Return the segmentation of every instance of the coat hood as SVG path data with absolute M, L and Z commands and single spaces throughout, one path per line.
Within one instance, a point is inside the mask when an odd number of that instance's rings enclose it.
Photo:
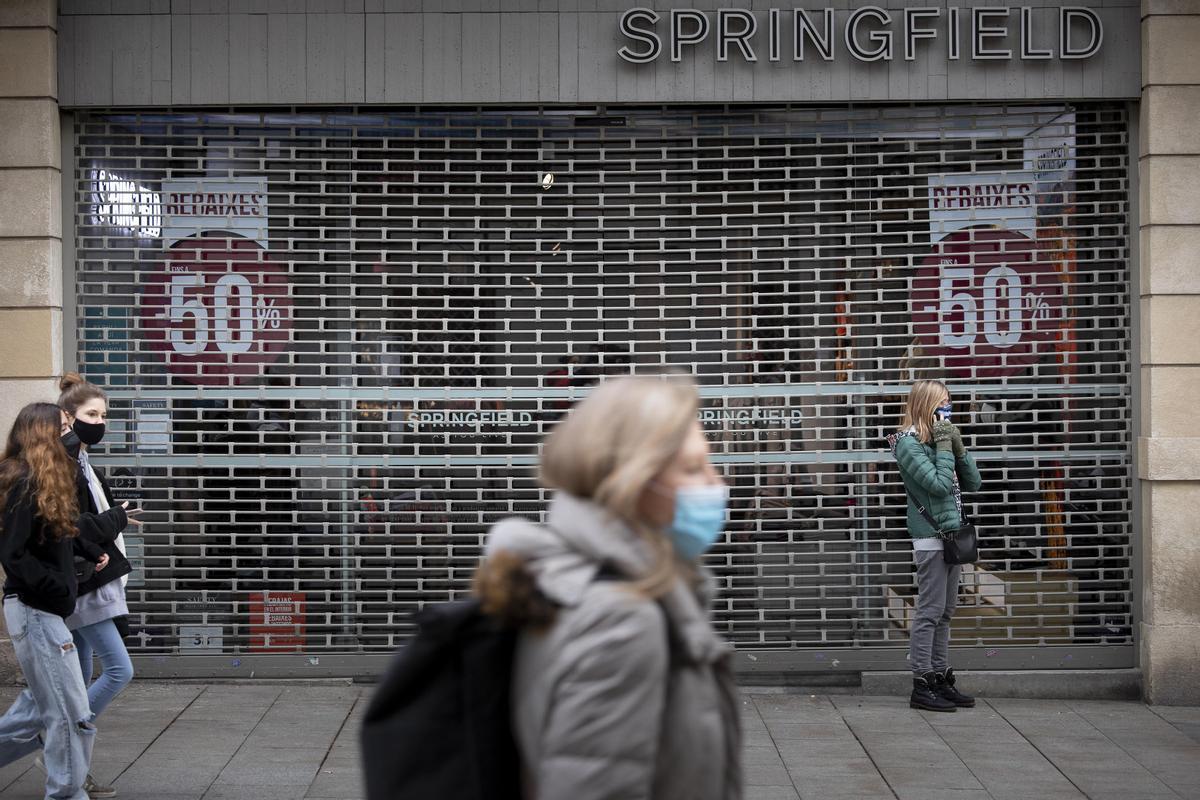
M 522 518 L 508 518 L 494 526 L 485 545 L 489 556 L 502 551 L 516 554 L 525 560 L 527 569 L 544 595 L 560 606 L 576 606 L 582 602 L 588 589 L 604 567 L 626 579 L 636 580 L 650 574 L 655 558 L 648 547 L 627 524 L 596 504 L 559 491 L 551 501 L 545 526 Z M 692 591 L 682 579 L 677 579 L 671 589 L 657 600 L 667 616 L 675 647 L 694 662 L 712 662 L 727 655 L 732 650 L 712 629 L 703 601 L 704 593 Z M 707 587 L 712 583 L 706 571 L 700 570 Z

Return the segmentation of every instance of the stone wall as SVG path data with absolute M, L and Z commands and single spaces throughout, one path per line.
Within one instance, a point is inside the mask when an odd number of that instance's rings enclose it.
M 1200 0 L 1145 0 L 1142 5 L 1143 100 L 1141 110 L 1139 176 L 1140 183 L 1141 425 L 1139 444 L 1139 474 L 1142 503 L 1143 605 L 1141 628 L 1141 659 L 1146 699 L 1155 703 L 1200 704 L 1200 507 L 1200 427 L 1197 423 L 1197 402 L 1200 397 L 1200 134 L 1200 61 L 1194 52 L 1200 41 Z
M 3 0 L 0 4 L 0 427 L 6 433 L 18 409 L 29 401 L 52 399 L 56 396 L 54 377 L 62 370 L 62 331 L 61 162 L 57 75 L 57 3 L 52 0 Z M 9 683 L 20 676 L 5 630 L 0 645 L 0 683 Z

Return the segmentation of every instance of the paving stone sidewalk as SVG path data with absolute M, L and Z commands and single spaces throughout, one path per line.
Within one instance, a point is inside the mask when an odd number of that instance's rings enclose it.
M 969 711 L 941 714 L 911 711 L 904 698 L 842 695 L 745 694 L 743 701 L 746 741 L 747 800 L 1083 800 L 1143 800 L 1200 798 L 1200 708 L 1147 707 L 1139 703 L 992 699 Z M 92 769 L 100 780 L 115 784 L 124 800 L 356 800 L 362 797 L 356 739 L 369 688 L 343 684 L 194 684 L 135 682 L 102 717 Z M 27 759 L 0 769 L 0 798 L 41 799 L 42 777 Z M 7 707 L 16 690 L 2 689 L 0 699 Z

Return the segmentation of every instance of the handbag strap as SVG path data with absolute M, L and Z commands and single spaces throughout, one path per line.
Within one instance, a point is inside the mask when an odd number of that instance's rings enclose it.
M 906 487 L 906 493 L 909 498 L 917 508 L 919 512 L 924 518 L 934 529 L 939 537 L 945 538 L 946 534 L 928 512 L 925 507 L 920 504 L 910 490 Z M 967 516 L 965 503 L 960 516 L 960 524 L 964 526 L 971 524 Z
M 934 529 L 940 537 L 942 534 L 941 526 L 933 519 L 924 506 L 919 503 L 906 485 L 906 494 L 916 507 L 919 512 L 924 518 Z

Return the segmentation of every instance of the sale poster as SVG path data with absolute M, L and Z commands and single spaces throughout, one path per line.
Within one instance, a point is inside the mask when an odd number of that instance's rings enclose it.
M 305 617 L 306 599 L 305 594 L 300 592 L 262 592 L 250 594 L 250 651 L 255 652 L 300 652 L 304 649 L 306 622 Z
M 169 247 L 176 242 L 209 231 L 222 231 L 237 234 L 258 244 L 261 249 L 267 250 L 268 220 L 267 183 L 265 178 L 257 177 L 215 179 L 199 178 L 188 180 L 163 181 L 161 191 L 162 213 L 162 238 L 165 246 Z
M 1063 329 L 1067 307 L 1061 254 L 1048 247 L 1044 235 L 1050 222 L 1046 215 L 1064 210 L 1073 164 L 1073 138 L 1061 124 L 1027 137 L 1024 170 L 930 176 L 928 187 L 928 209 L 933 252 L 921 262 L 913 282 L 912 303 L 913 330 L 924 354 L 941 359 L 949 372 L 963 379 L 992 379 L 1017 374 L 1044 358 L 1053 357 Z
M 163 183 L 163 240 L 167 248 L 161 268 L 147 278 L 141 306 L 141 326 L 151 350 L 160 354 L 168 371 L 187 382 L 199 385 L 233 385 L 261 374 L 265 367 L 279 358 L 290 341 L 293 305 L 287 267 L 272 261 L 267 249 L 268 204 L 266 178 L 199 179 Z
M 912 283 L 913 330 L 927 353 L 941 357 L 949 370 L 960 377 L 974 379 L 994 379 L 1019 372 L 1054 349 L 1063 316 L 1063 288 L 1056 264 L 1045 259 L 1035 240 L 1009 230 L 984 228 L 957 231 L 936 244 L 935 252 L 921 263 Z
M 177 241 L 168 252 L 162 271 L 149 278 L 142 303 L 142 324 L 152 349 L 162 355 L 168 370 L 189 383 L 204 385 L 230 385 L 260 374 L 264 366 L 277 360 L 290 340 L 293 307 L 286 267 L 271 262 L 268 253 L 251 240 L 232 236 L 207 236 Z
M 1025 171 L 936 175 L 929 177 L 928 195 L 931 242 L 936 243 L 956 231 L 977 226 L 1004 229 L 1021 233 L 1032 239 L 1035 235 L 1037 214 L 1035 173 Z

